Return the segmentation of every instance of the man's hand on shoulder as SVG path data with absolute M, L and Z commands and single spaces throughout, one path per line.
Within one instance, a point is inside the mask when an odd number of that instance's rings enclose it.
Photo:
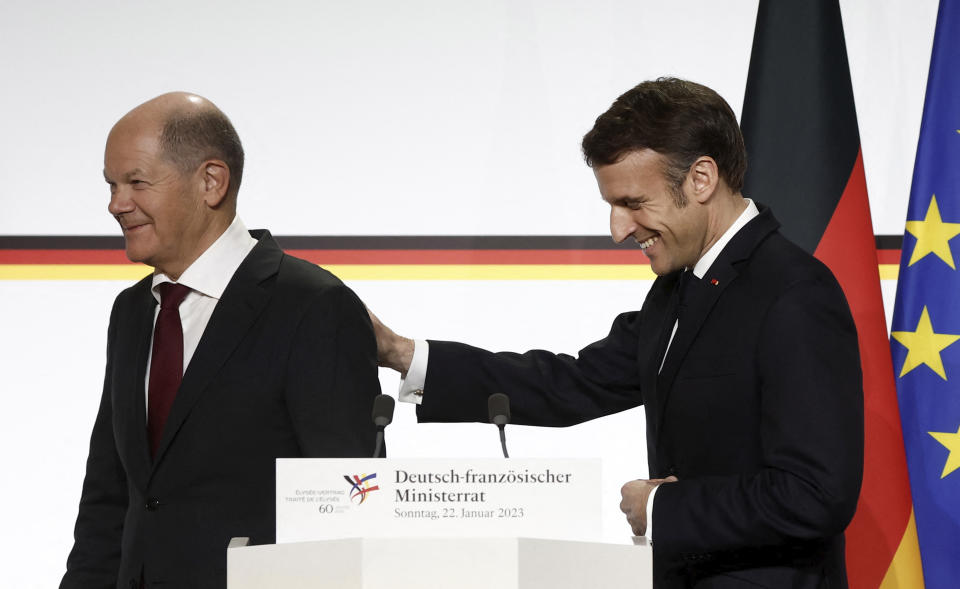
M 624 512 L 635 536 L 644 536 L 647 529 L 647 504 L 651 493 L 659 484 L 674 482 L 678 480 L 675 476 L 670 476 L 664 479 L 640 479 L 628 482 L 621 488 L 622 500 L 619 508 Z
M 390 368 L 400 372 L 402 377 L 406 376 L 412 362 L 414 351 L 414 341 L 399 335 L 382 323 L 374 313 L 367 308 L 373 327 L 377 343 L 378 361 L 379 366 Z

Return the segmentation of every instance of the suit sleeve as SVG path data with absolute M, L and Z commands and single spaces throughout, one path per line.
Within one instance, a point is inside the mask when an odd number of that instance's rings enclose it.
M 419 421 L 455 422 L 487 420 L 487 398 L 494 393 L 505 393 L 510 397 L 512 421 L 519 424 L 546 426 L 567 426 L 628 409 L 642 403 L 637 355 L 640 311 L 620 314 L 614 322 L 607 337 L 582 349 L 576 357 L 534 349 L 523 354 L 507 352 L 494 353 L 460 343 L 430 341 L 430 353 L 422 403 L 417 410 Z
M 121 554 L 121 539 L 124 520 L 128 505 L 128 492 L 126 475 L 118 455 L 113 428 L 112 390 L 110 384 L 117 306 L 115 302 L 108 331 L 107 362 L 105 379 L 101 401 L 92 434 L 84 481 L 74 535 L 75 542 L 67 560 L 67 570 L 60 585 L 61 589 L 112 588 L 116 586 Z
M 287 397 L 289 410 L 303 457 L 371 457 L 374 451 L 375 431 L 371 416 L 373 400 L 380 392 L 375 339 L 369 317 L 362 302 L 349 288 L 341 284 L 328 290 L 312 302 L 297 328 L 287 375 L 288 382 Z
M 719 556 L 726 562 L 736 562 L 738 553 L 749 561 L 751 553 L 840 535 L 854 514 L 861 482 L 863 455 L 863 408 L 861 376 L 856 329 L 837 282 L 810 280 L 787 289 L 766 314 L 756 352 L 759 399 L 762 467 L 752 473 L 694 478 L 659 486 L 654 505 L 654 546 L 660 556 L 706 563 Z

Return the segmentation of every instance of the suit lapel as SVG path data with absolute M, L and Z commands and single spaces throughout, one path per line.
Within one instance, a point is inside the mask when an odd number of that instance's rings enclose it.
M 656 432 L 657 422 L 653 417 L 660 414 L 659 396 L 657 392 L 657 376 L 662 358 L 662 354 L 671 330 L 677 304 L 679 300 L 676 292 L 676 285 L 679 273 L 658 278 L 652 287 L 643 307 L 646 314 L 639 333 L 638 360 L 640 368 L 642 397 L 648 417 L 648 427 L 651 434 Z
M 662 410 L 659 416 L 661 425 L 673 383 L 686 355 L 707 318 L 726 287 L 736 278 L 737 274 L 733 267 L 725 265 L 718 269 L 715 263 L 703 280 L 691 282 L 687 296 L 687 305 L 678 324 L 676 333 L 668 351 L 658 378 L 657 390 L 661 392 L 660 397 Z M 718 281 L 714 285 L 713 280 Z
M 118 450 L 124 453 L 128 476 L 140 489 L 145 488 L 149 472 L 151 460 L 149 454 L 146 426 L 145 381 L 146 364 L 152 339 L 153 318 L 156 301 L 151 293 L 151 277 L 149 276 L 136 286 L 130 313 L 122 316 L 123 323 L 118 326 L 114 358 L 117 379 L 114 391 L 115 410 L 118 419 L 115 423 L 118 439 Z
M 738 276 L 737 264 L 748 258 L 765 237 L 777 229 L 779 224 L 766 207 L 759 205 L 760 214 L 745 225 L 728 243 L 701 280 L 690 283 L 686 307 L 657 379 L 658 418 L 657 423 L 658 436 L 663 430 L 663 422 L 673 385 L 688 352 L 722 294 Z
M 187 368 L 165 425 L 154 463 L 158 464 L 175 437 L 177 432 L 213 378 L 227 361 L 269 301 L 272 291 L 271 285 L 263 282 L 278 272 L 283 253 L 267 231 L 253 234 L 260 237 L 258 243 L 236 271 L 215 309 Z

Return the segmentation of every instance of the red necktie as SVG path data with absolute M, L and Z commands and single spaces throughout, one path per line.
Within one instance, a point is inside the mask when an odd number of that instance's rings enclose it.
M 183 334 L 179 306 L 191 289 L 183 285 L 171 283 L 164 283 L 158 286 L 161 296 L 160 310 L 155 324 L 149 381 L 148 406 L 148 420 L 147 427 L 152 457 L 155 457 L 165 424 L 182 379 L 183 371 Z

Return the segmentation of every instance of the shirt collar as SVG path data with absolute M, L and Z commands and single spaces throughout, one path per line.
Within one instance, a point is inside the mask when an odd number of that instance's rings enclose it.
M 177 282 L 186 286 L 199 293 L 219 300 L 236 270 L 257 242 L 249 233 L 239 216 L 235 216 L 231 224 L 218 239 L 193 262 L 183 273 Z M 152 288 L 153 294 L 159 303 L 160 297 L 158 286 L 163 283 L 174 282 L 164 273 L 157 273 L 153 275 Z
M 693 272 L 696 277 L 702 279 L 706 272 L 714 262 L 725 247 L 737 232 L 747 224 L 750 220 L 759 215 L 759 211 L 755 203 L 750 198 L 745 198 L 747 206 L 734 222 L 698 261 L 693 268 Z

